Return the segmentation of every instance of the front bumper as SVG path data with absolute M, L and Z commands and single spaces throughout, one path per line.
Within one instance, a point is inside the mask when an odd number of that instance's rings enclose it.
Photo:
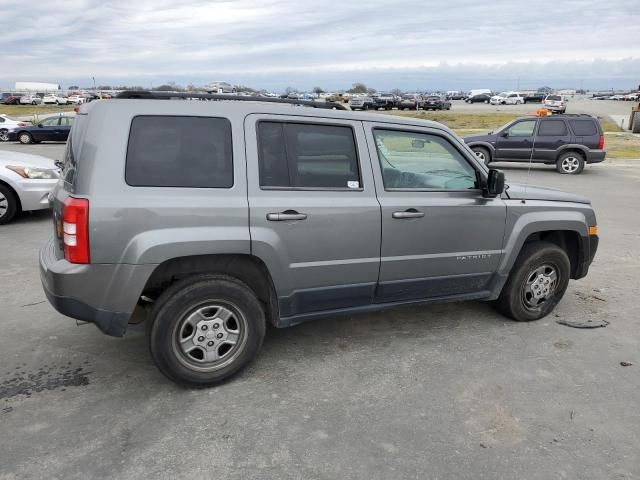
M 111 336 L 121 337 L 125 334 L 129 320 L 137 304 L 146 282 L 156 265 L 94 264 L 83 265 L 70 263 L 56 257 L 54 239 L 52 238 L 41 248 L 39 257 L 41 282 L 49 303 L 61 314 L 83 321 L 93 323 L 104 333 Z
M 16 181 L 14 186 L 20 200 L 22 211 L 29 211 L 40 210 L 49 208 L 48 196 L 50 192 L 57 183 L 59 179 L 21 179 Z

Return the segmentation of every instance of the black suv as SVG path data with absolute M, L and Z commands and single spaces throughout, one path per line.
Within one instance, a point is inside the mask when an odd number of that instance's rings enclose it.
M 509 123 L 496 131 L 483 135 L 477 135 L 464 137 L 465 142 L 485 164 L 495 161 L 520 162 L 531 162 L 550 164 L 555 164 L 558 172 L 565 174 L 580 174 L 584 168 L 585 163 L 596 163 L 604 161 L 606 153 L 604 149 L 604 137 L 600 124 L 595 117 L 584 114 L 576 115 L 566 114 L 551 117 L 537 116 L 521 117 Z

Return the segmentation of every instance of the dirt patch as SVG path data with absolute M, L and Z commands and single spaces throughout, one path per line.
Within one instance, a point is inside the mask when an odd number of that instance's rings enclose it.
M 12 372 L 7 372 L 7 378 L 0 383 L 0 399 L 8 399 L 19 395 L 23 395 L 29 397 L 34 393 L 41 392 L 45 390 L 64 390 L 68 387 L 76 387 L 88 385 L 90 372 L 84 370 L 84 367 L 73 367 L 70 362 L 67 365 L 61 366 L 54 365 L 43 367 L 35 371 L 29 371 L 23 367 L 18 367 Z

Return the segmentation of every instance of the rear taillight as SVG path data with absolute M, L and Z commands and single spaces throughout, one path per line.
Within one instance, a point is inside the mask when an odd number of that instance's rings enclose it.
M 599 150 L 603 150 L 604 148 L 604 135 L 600 135 L 599 141 L 597 149 Z
M 63 214 L 63 235 L 64 255 L 66 260 L 72 263 L 84 264 L 88 264 L 90 259 L 89 254 L 89 233 L 88 229 L 89 201 L 86 199 L 81 199 L 69 197 L 64 201 Z
M 26 124 L 22 122 L 18 122 L 18 126 L 21 127 L 25 126 Z

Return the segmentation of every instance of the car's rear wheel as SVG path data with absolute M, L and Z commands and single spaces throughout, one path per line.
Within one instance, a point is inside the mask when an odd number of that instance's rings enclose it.
M 20 143 L 24 144 L 28 144 L 33 143 L 33 138 L 30 133 L 25 132 L 21 132 L 18 137 Z
M 583 171 L 585 164 L 584 159 L 582 155 L 576 152 L 568 152 L 561 155 L 558 159 L 556 163 L 556 168 L 559 173 L 566 174 L 579 174 Z
M 562 298 L 568 285 L 570 270 L 570 263 L 566 252 L 558 246 L 550 242 L 541 241 L 525 244 L 496 303 L 496 307 L 499 312 L 517 321 L 530 321 L 542 318 L 550 313 Z
M 491 161 L 491 155 L 488 149 L 483 147 L 475 146 L 472 149 L 478 159 L 486 165 L 488 166 Z
M 0 129 L 0 141 L 5 142 L 7 142 L 9 139 L 8 129 Z
M 151 354 L 160 371 L 174 382 L 189 386 L 202 387 L 214 385 L 237 373 L 255 358 L 261 347 L 265 332 L 265 316 L 259 300 L 247 285 L 232 277 L 220 275 L 202 275 L 185 279 L 169 287 L 156 301 L 151 316 L 152 325 L 149 338 Z
M 5 224 L 11 221 L 19 211 L 19 207 L 17 198 L 14 192 L 7 186 L 3 184 L 0 184 L 0 225 Z

